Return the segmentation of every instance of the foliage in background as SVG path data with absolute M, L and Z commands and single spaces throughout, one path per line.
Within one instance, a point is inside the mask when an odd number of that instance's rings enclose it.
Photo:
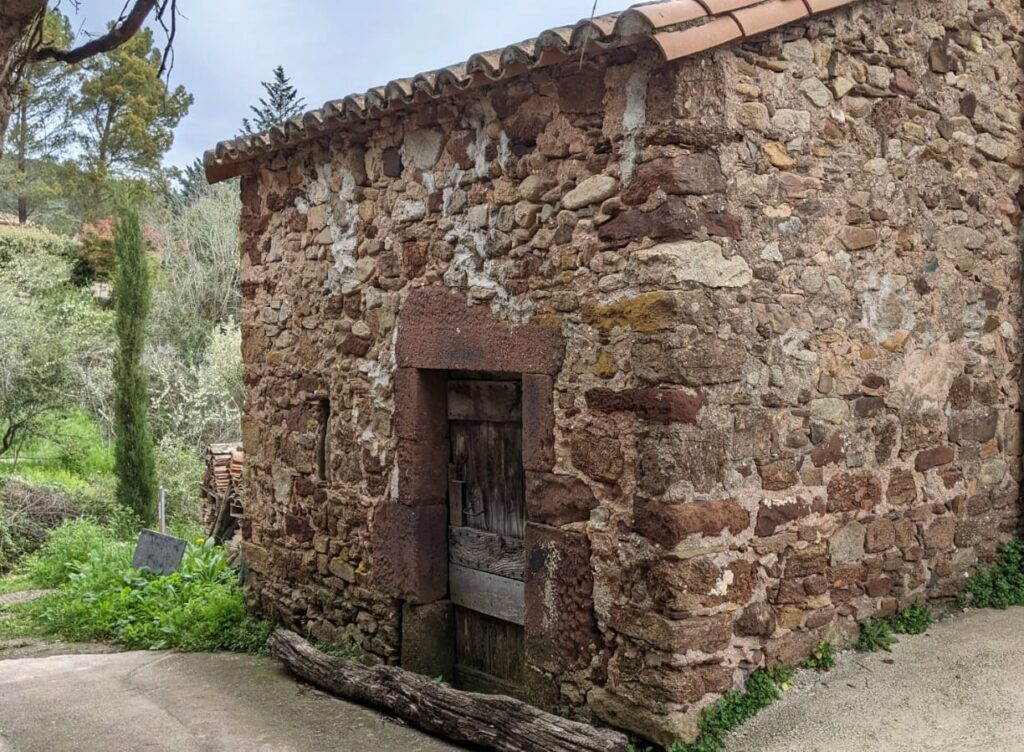
M 127 42 L 109 53 L 91 58 L 83 66 L 85 77 L 79 97 L 72 107 L 83 126 L 79 135 L 79 141 L 89 170 L 101 176 L 111 173 L 133 176 L 159 171 L 161 159 L 173 143 L 173 129 L 191 106 L 193 98 L 181 85 L 170 91 L 160 74 L 161 54 L 149 29 L 143 28 Z
M 924 633 L 933 623 L 933 618 L 928 608 L 919 604 L 913 604 L 894 615 L 890 621 L 893 631 L 900 634 L 915 635 Z
M 14 289 L 0 280 L 0 457 L 16 453 L 20 445 L 38 433 L 45 416 L 67 404 L 70 376 L 68 365 L 70 348 L 57 322 L 41 313 L 38 307 L 16 296 Z
M 866 652 L 889 651 L 891 646 L 898 640 L 893 636 L 887 623 L 882 619 L 869 618 L 860 623 L 860 632 L 857 641 L 854 646 L 857 651 Z
M 970 598 L 971 605 L 980 608 L 989 608 L 1004 609 L 1014 605 L 1024 605 L 1024 539 L 1015 539 L 1000 547 L 996 562 L 988 566 L 980 567 L 968 582 L 967 588 Z
M 198 363 L 215 327 L 237 325 L 240 312 L 239 229 L 240 201 L 236 185 L 217 185 L 193 189 L 188 200 L 164 202 L 152 210 L 150 218 L 158 237 L 159 267 L 153 318 L 154 338 L 175 348 L 188 360 Z
M 151 524 L 155 518 L 157 489 L 153 440 L 149 427 L 147 381 L 142 362 L 142 357 L 151 299 L 148 260 L 138 215 L 134 207 L 126 206 L 122 211 L 115 236 L 115 252 L 117 263 L 114 278 L 114 292 L 116 304 L 115 328 L 118 342 L 113 371 L 115 387 L 115 473 L 117 477 L 117 499 L 121 505 L 134 511 L 145 524 Z
M 251 135 L 268 129 L 287 120 L 301 116 L 305 109 L 305 100 L 299 96 L 297 91 L 284 71 L 283 66 L 279 65 L 272 71 L 272 80 L 260 82 L 267 96 L 259 99 L 259 106 L 250 106 L 254 119 L 243 118 L 241 134 Z
M 165 576 L 141 572 L 131 567 L 132 542 L 119 540 L 105 529 L 87 521 L 75 521 L 58 528 L 40 551 L 31 558 L 25 569 L 35 584 L 61 588 L 56 595 L 23 606 L 42 633 L 68 640 L 109 640 L 130 648 L 200 651 L 221 650 L 262 651 L 271 626 L 247 618 L 238 573 L 230 568 L 225 550 L 207 543 L 189 545 L 179 571 Z
M 70 144 L 74 136 L 71 108 L 80 79 L 79 69 L 50 60 L 26 67 L 22 73 L 7 136 L 9 145 L 0 174 L 0 194 L 13 199 L 19 222 L 23 224 L 38 210 L 60 196 L 60 185 L 54 178 L 53 164 L 58 155 Z M 66 46 L 73 36 L 69 20 L 57 11 L 49 10 L 43 20 L 43 43 Z
M 71 496 L 58 487 L 32 485 L 16 478 L 0 480 L 0 572 L 4 572 L 22 557 L 36 550 L 46 539 L 51 529 L 78 515 L 78 509 Z

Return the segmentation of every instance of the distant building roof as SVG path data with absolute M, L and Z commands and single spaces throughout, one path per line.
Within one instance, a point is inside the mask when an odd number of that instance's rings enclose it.
M 548 29 L 534 38 L 496 50 L 474 54 L 465 62 L 391 82 L 368 91 L 329 101 L 319 108 L 258 134 L 220 142 L 204 155 L 206 177 L 212 183 L 238 175 L 244 163 L 311 139 L 338 128 L 459 91 L 489 84 L 576 57 L 589 51 L 623 47 L 653 40 L 666 60 L 675 60 L 782 26 L 808 16 L 848 5 L 857 0 L 663 0 L 631 6 L 628 10 L 587 18 L 574 25 Z

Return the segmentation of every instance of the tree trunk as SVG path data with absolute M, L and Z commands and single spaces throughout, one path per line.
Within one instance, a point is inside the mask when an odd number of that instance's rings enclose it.
M 27 131 L 27 108 L 26 97 L 21 95 L 17 124 L 18 148 L 18 168 L 24 187 L 27 182 L 27 142 L 28 138 Z M 26 225 L 28 218 L 28 200 L 26 195 L 19 195 L 17 200 L 19 225 Z
M 629 742 L 623 734 L 606 729 L 600 729 L 552 715 L 510 697 L 480 694 L 455 690 L 427 677 L 390 666 L 367 667 L 359 663 L 321 653 L 294 632 L 278 628 L 268 640 L 270 651 L 294 674 L 320 688 L 344 698 L 381 708 L 417 727 L 445 738 L 500 752 L 626 752 Z
M 20 43 L 31 29 L 33 21 L 45 10 L 46 5 L 45 0 L 4 0 L 0 5 L 0 157 L 2 157 L 9 120 L 16 98 L 17 75 L 21 61 L 19 53 Z

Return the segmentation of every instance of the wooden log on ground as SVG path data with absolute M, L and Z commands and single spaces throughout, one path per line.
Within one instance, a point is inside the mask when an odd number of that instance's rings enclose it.
M 337 696 L 382 709 L 421 729 L 448 739 L 502 752 L 626 752 L 629 742 L 623 734 L 564 719 L 507 696 L 487 695 L 453 689 L 424 676 L 391 666 L 367 666 L 320 652 L 294 632 L 277 628 L 268 641 L 269 649 L 293 674 Z

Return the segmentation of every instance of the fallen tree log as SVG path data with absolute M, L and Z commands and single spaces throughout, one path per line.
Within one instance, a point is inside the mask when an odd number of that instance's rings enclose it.
M 383 709 L 417 727 L 448 739 L 502 752 L 626 752 L 629 740 L 620 733 L 561 718 L 509 697 L 474 693 L 453 689 L 422 675 L 391 666 L 367 666 L 320 652 L 294 632 L 278 628 L 268 640 L 269 649 L 293 674 L 337 696 Z

